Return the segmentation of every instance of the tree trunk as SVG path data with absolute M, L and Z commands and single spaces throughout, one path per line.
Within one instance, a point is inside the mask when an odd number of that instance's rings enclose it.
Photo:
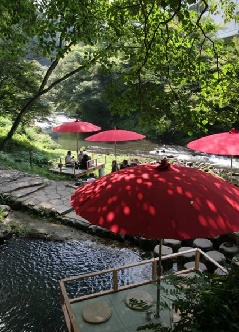
M 4 150 L 6 147 L 8 143 L 12 138 L 16 131 L 22 119 L 29 110 L 42 95 L 47 93 L 57 85 L 63 81 L 64 81 L 70 77 L 84 69 L 87 65 L 81 65 L 73 71 L 69 73 L 57 80 L 47 87 L 46 86 L 49 78 L 56 67 L 57 67 L 59 60 L 55 60 L 48 69 L 47 72 L 44 77 L 41 85 L 39 89 L 37 94 L 34 96 L 32 98 L 20 111 L 13 123 L 11 128 L 7 135 L 2 141 L 0 144 L 0 150 Z M 96 55 L 93 59 L 89 61 L 88 65 L 93 65 L 97 60 L 100 56 L 100 54 Z M 111 46 L 107 46 L 106 50 L 111 48 Z
M 37 99 L 40 98 L 41 94 L 42 93 L 39 93 L 36 95 L 22 108 L 17 116 L 14 121 L 10 130 L 7 135 L 2 141 L 0 144 L 0 150 L 5 150 L 9 141 L 11 140 L 17 129 L 23 117 L 28 111 L 31 107 L 33 105 L 34 105 Z

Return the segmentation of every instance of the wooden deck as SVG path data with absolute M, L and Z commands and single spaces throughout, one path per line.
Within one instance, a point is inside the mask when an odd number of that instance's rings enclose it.
M 146 313 L 143 311 L 130 309 L 125 303 L 125 299 L 128 293 L 129 293 L 129 289 L 114 293 L 108 295 L 104 295 L 97 299 L 91 299 L 80 302 L 72 303 L 72 308 L 76 321 L 79 331 L 94 332 L 104 332 L 108 331 L 113 332 L 135 332 L 139 326 L 143 326 L 149 323 L 146 318 Z M 86 322 L 82 317 L 82 313 L 85 307 L 91 303 L 97 302 L 105 303 L 111 308 L 112 312 L 110 319 L 104 323 L 98 324 L 91 324 Z M 160 314 L 160 318 L 156 319 L 153 318 L 150 322 L 152 323 L 163 322 L 169 327 L 172 320 L 171 312 L 167 310 L 163 310 Z M 151 295 L 156 303 L 156 283 L 152 283 L 147 285 L 137 287 L 137 290 L 144 291 Z M 152 311 L 155 311 L 155 309 L 152 305 Z
M 160 318 L 154 318 L 149 322 L 146 318 L 146 312 L 137 310 L 130 309 L 126 304 L 125 299 L 128 294 L 134 290 L 139 291 L 143 291 L 150 295 L 153 299 L 152 312 L 156 313 L 157 293 L 157 288 L 156 284 L 157 276 L 156 272 L 157 268 L 158 258 L 146 260 L 125 266 L 115 268 L 67 278 L 60 280 L 61 303 L 68 331 L 73 332 L 132 332 L 137 331 L 137 327 L 145 325 L 151 322 L 155 323 L 160 322 L 166 326 L 170 327 L 173 323 L 176 315 L 172 310 L 160 310 Z M 92 324 L 84 320 L 82 316 L 83 311 L 87 306 L 94 302 L 99 302 L 103 304 L 107 304 L 111 311 L 111 316 L 106 322 Z M 209 257 L 201 250 L 197 248 L 161 257 L 163 260 L 172 259 L 190 252 L 195 252 L 195 267 L 191 269 L 181 270 L 175 273 L 179 275 L 199 270 L 200 257 L 203 256 L 209 260 L 227 274 L 227 270 Z M 143 266 L 142 280 L 135 283 L 120 285 L 118 279 L 120 273 L 127 273 L 129 269 L 138 269 Z M 81 294 L 81 281 L 85 287 L 88 278 L 92 290 L 99 281 L 99 277 L 107 276 L 110 281 L 109 286 L 107 282 L 108 289 L 97 292 L 92 291 L 92 293 L 85 295 Z M 67 292 L 67 283 L 74 283 L 78 293 L 74 298 L 70 298 Z M 165 276 L 161 276 L 161 281 L 165 287 L 173 287 L 166 284 L 164 280 Z M 141 274 L 137 270 L 137 275 Z
M 91 161 L 87 162 L 87 169 L 78 169 L 73 166 L 71 167 L 67 167 L 60 162 L 57 166 L 50 168 L 49 171 L 59 174 L 66 175 L 73 177 L 80 177 L 86 174 L 94 172 L 96 170 L 98 170 L 99 174 L 98 172 L 99 177 L 103 176 L 105 172 L 104 171 L 105 167 L 105 163 L 101 163 L 96 159 L 92 159 Z

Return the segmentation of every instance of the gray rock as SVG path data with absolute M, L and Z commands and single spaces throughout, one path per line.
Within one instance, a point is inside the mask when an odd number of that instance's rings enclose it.
M 12 230 L 10 226 L 2 224 L 0 224 L 0 243 L 7 239 L 9 239 L 12 235 Z

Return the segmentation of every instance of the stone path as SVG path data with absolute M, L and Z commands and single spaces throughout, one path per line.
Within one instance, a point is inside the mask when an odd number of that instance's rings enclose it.
M 91 226 L 89 222 L 82 218 L 77 216 L 70 204 L 71 196 L 76 188 L 70 181 L 55 181 L 44 178 L 37 175 L 31 175 L 17 170 L 7 169 L 0 169 L 0 192 L 1 202 L 10 205 L 13 209 L 18 210 L 27 211 L 35 213 L 39 216 L 46 216 L 53 217 L 66 224 L 71 226 L 73 225 L 80 229 L 83 229 L 87 227 L 97 227 L 95 226 Z
M 101 237 L 120 241 L 125 240 L 125 237 L 119 234 L 115 234 L 98 226 L 93 225 L 83 218 L 76 215 L 75 211 L 70 203 L 71 199 L 71 196 L 77 188 L 71 180 L 67 181 L 55 181 L 44 178 L 37 175 L 33 175 L 16 170 L 8 169 L 0 169 L 0 204 L 5 204 L 10 206 L 13 210 L 22 211 L 26 211 L 30 213 L 34 213 L 37 217 L 48 217 L 65 225 L 70 226 L 88 233 L 89 234 L 96 234 Z M 141 243 L 141 247 L 149 246 L 150 251 L 155 245 L 154 241 L 148 240 L 150 241 L 145 241 L 145 244 Z M 127 237 L 128 240 L 134 242 L 134 237 Z

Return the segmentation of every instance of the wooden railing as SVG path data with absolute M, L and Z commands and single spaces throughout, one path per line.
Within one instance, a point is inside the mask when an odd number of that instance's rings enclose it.
M 100 296 L 114 293 L 123 290 L 133 288 L 151 283 L 156 282 L 157 278 L 157 266 L 159 259 L 158 257 L 152 259 L 134 263 L 124 266 L 95 272 L 66 278 L 60 280 L 61 304 L 67 326 L 69 332 L 80 332 L 79 328 L 76 324 L 76 320 L 71 307 L 71 303 L 75 303 L 81 301 L 92 298 L 95 298 Z M 70 299 L 67 294 L 65 286 L 65 283 L 75 281 L 79 281 L 88 278 L 104 275 L 105 274 L 112 274 L 112 288 L 102 291 Z M 120 271 L 140 266 L 148 264 L 151 264 L 151 278 L 147 280 L 144 280 L 124 286 L 120 286 L 118 280 L 118 276 Z M 228 273 L 227 269 L 222 266 L 215 261 L 204 252 L 198 248 L 194 248 L 178 253 L 171 254 L 166 256 L 162 256 L 162 261 L 175 258 L 190 253 L 195 252 L 195 268 L 186 269 L 175 272 L 176 275 L 184 274 L 196 270 L 200 271 L 200 259 L 201 255 L 211 262 L 225 273 Z M 161 276 L 162 280 L 168 276 Z
M 87 165 L 86 169 L 88 169 L 92 167 L 94 167 L 98 165 L 98 161 L 97 158 L 93 158 L 95 159 L 91 159 L 87 161 Z

